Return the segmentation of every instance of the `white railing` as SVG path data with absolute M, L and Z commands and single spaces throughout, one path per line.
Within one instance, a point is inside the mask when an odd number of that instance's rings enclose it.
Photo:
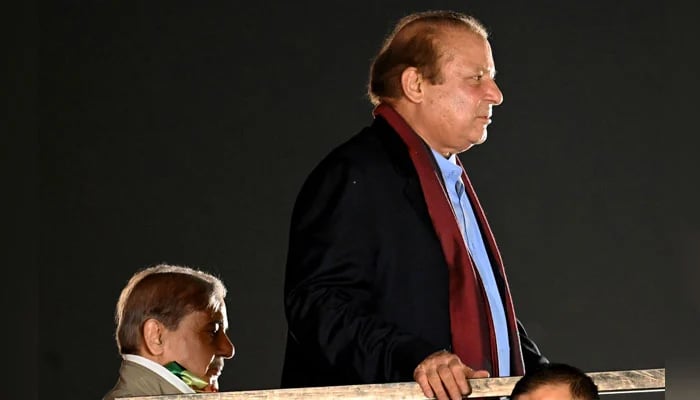
M 341 399 L 348 400 L 352 399 L 363 400 L 375 399 L 394 400 L 422 400 L 426 399 L 416 382 L 358 385 L 263 390 L 167 395 L 122 398 L 125 400 L 231 400 L 254 399 L 279 400 L 298 400 L 305 399 L 322 400 Z M 654 369 L 596 372 L 586 373 L 593 379 L 597 386 L 600 394 L 613 393 L 634 393 L 658 391 L 665 391 L 665 368 Z M 508 377 L 504 378 L 486 378 L 469 380 L 473 391 L 467 398 L 475 398 L 509 396 L 519 377 Z

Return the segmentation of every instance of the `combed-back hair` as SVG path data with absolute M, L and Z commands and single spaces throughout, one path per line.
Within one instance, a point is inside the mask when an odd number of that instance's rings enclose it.
M 452 11 L 427 11 L 412 14 L 402 18 L 385 40 L 381 49 L 371 64 L 368 91 L 369 98 L 374 105 L 378 104 L 384 99 L 398 99 L 401 95 L 401 75 L 407 67 L 416 67 L 423 77 L 433 84 L 442 83 L 441 68 L 441 58 L 443 54 L 441 43 L 442 35 L 446 29 L 466 29 L 486 39 L 489 35 L 486 29 L 475 17 Z
M 170 330 L 175 330 L 183 318 L 192 312 L 208 310 L 218 311 L 223 305 L 227 290 L 219 278 L 205 272 L 182 266 L 161 264 L 140 271 L 133 275 L 120 294 L 115 314 L 117 345 L 121 354 L 137 354 L 143 340 L 142 333 L 143 323 L 152 318 L 157 320 Z

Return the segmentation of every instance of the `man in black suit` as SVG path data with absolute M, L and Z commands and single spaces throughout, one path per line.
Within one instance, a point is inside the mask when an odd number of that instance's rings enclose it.
M 376 106 L 373 124 L 330 153 L 311 173 L 297 199 L 292 217 L 285 286 L 285 309 L 289 328 L 282 387 L 291 387 L 393 382 L 415 379 L 428 397 L 457 399 L 471 392 L 468 378 L 524 374 L 525 367 L 547 362 L 516 319 L 501 257 L 481 206 L 456 155 L 485 140 L 493 106 L 501 104 L 503 97 L 494 80 L 495 69 L 486 31 L 475 18 L 454 12 L 426 12 L 411 15 L 401 20 L 371 65 L 369 95 Z

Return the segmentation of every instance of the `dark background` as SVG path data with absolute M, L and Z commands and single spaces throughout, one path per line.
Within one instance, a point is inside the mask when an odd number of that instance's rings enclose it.
M 184 2 L 63 1 L 24 5 L 21 12 L 26 43 L 10 56 L 10 69 L 20 72 L 10 110 L 9 128 L 30 133 L 3 146 L 4 169 L 22 171 L 6 183 L 29 194 L 25 198 L 11 198 L 9 225 L 18 227 L 6 247 L 22 259 L 2 295 L 15 313 L 6 315 L 11 337 L 22 337 L 21 346 L 4 340 L 18 355 L 22 379 L 5 392 L 12 398 L 99 399 L 115 382 L 120 359 L 113 338 L 113 311 L 120 290 L 135 270 L 161 262 L 190 265 L 216 273 L 227 283 L 230 331 L 237 352 L 220 379 L 222 390 L 278 388 L 286 329 L 282 307 L 282 291 L 288 224 L 295 195 L 308 172 L 329 150 L 371 122 L 371 107 L 364 95 L 369 62 L 398 18 L 412 11 L 447 8 L 475 14 L 489 28 L 504 104 L 495 109 L 488 142 L 461 155 L 487 212 L 505 260 L 519 316 L 548 358 L 592 371 L 664 367 L 669 354 L 682 382 L 693 381 L 697 353 L 690 332 L 697 331 L 700 230 L 696 213 L 683 213 L 697 202 L 696 163 L 691 160 L 699 139 L 690 131 L 670 128 L 682 98 L 666 89 L 698 80 L 690 67 L 673 59 L 668 40 L 692 42 L 686 35 L 671 34 L 670 26 L 694 21 L 669 5 L 635 1 L 471 1 Z M 634 399 L 661 399 L 664 394 L 646 394 Z M 29 157 L 18 156 L 19 149 L 30 148 Z

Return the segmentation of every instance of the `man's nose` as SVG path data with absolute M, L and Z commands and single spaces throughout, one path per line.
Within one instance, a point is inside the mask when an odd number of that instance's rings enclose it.
M 489 103 L 496 106 L 502 103 L 504 98 L 502 93 L 495 80 L 490 79 L 489 82 L 489 86 L 487 90 L 487 99 Z
M 224 334 L 221 339 L 219 345 L 219 351 L 217 355 L 226 359 L 232 358 L 235 353 L 235 348 L 232 343 L 228 336 Z

